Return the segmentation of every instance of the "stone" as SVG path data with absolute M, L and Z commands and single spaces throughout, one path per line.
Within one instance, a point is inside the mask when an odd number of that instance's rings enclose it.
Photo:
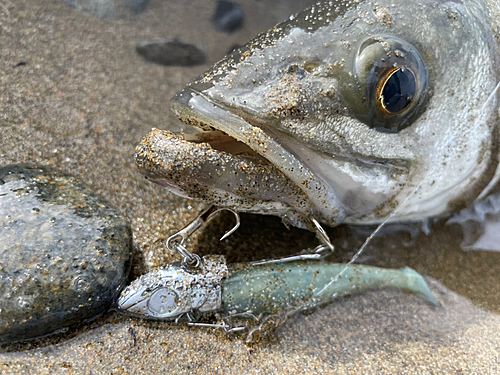
M 227 33 L 231 33 L 237 30 L 242 27 L 244 19 L 244 14 L 243 10 L 239 4 L 223 0 L 218 2 L 218 4 L 215 13 L 213 17 L 213 22 L 217 30 L 223 32 Z
M 206 53 L 201 49 L 195 45 L 189 44 L 177 39 L 169 40 L 158 38 L 160 39 L 146 40 L 139 43 L 136 48 L 137 53 L 141 55 L 145 60 L 155 63 L 168 66 L 189 66 L 200 65 L 206 63 L 207 59 Z
M 147 8 L 150 2 L 150 0 L 129 0 L 130 2 L 130 10 L 131 10 L 133 14 L 137 15 L 143 13 Z
M 56 332 L 78 323 L 90 320 L 105 312 L 111 305 L 126 282 L 131 263 L 131 229 L 125 218 L 73 176 L 43 167 L 32 167 L 21 165 L 0 168 L 0 343 L 36 338 Z

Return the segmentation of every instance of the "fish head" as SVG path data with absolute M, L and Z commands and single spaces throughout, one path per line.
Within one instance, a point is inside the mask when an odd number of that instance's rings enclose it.
M 402 0 L 382 0 L 375 3 L 368 1 L 333 1 L 316 5 L 282 23 L 230 54 L 174 97 L 171 106 L 181 120 L 204 131 L 206 138 L 197 143 L 162 136 L 157 132 L 138 147 L 135 161 L 153 181 L 163 184 L 179 194 L 244 211 L 279 215 L 298 227 L 307 227 L 311 217 L 333 227 L 341 222 L 374 223 L 386 220 L 414 220 L 442 214 L 467 205 L 481 193 L 495 176 L 498 152 L 496 143 L 498 53 L 486 2 L 428 0 L 413 2 Z

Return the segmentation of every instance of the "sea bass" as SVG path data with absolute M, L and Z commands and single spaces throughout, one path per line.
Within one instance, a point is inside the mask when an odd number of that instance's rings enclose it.
M 315 5 L 256 38 L 223 59 L 172 99 L 172 108 L 182 121 L 198 128 L 198 132 L 181 136 L 155 129 L 136 148 L 136 163 L 149 179 L 167 187 L 174 193 L 238 211 L 277 215 L 287 224 L 313 230 L 312 218 L 332 227 L 342 223 L 370 224 L 385 221 L 417 220 L 458 210 L 487 195 L 499 179 L 498 100 L 500 5 L 497 1 L 379 0 L 373 1 L 332 1 Z

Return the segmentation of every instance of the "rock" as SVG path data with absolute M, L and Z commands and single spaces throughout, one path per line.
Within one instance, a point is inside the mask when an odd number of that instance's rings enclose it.
M 213 17 L 213 22 L 217 30 L 223 32 L 230 33 L 235 31 L 240 28 L 243 24 L 244 16 L 244 12 L 239 4 L 223 0 L 219 1 L 217 6 L 216 11 Z
M 147 8 L 151 0 L 62 0 L 67 4 L 79 11 L 82 11 L 90 13 L 100 18 L 107 18 L 111 19 L 120 18 L 125 18 L 131 14 L 136 15 L 143 13 Z
M 75 178 L 70 175 L 45 168 L 18 165 L 0 168 L 0 343 L 34 338 L 50 334 L 76 323 L 92 319 L 108 309 L 125 283 L 131 265 L 131 229 L 125 218 Z
M 170 40 L 162 39 L 146 40 L 139 43 L 136 48 L 137 52 L 148 61 L 163 65 L 172 66 L 172 65 L 181 66 L 191 66 L 204 64 L 207 60 L 206 53 L 195 45 L 185 43 L 177 39 Z

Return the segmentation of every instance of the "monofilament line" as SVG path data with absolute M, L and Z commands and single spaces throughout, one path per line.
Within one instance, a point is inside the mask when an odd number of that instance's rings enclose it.
M 405 197 L 391 213 L 390 215 L 386 217 L 382 223 L 378 225 L 376 229 L 368 236 L 362 245 L 356 253 L 346 265 L 341 272 L 336 275 L 333 279 L 318 292 L 315 294 L 318 295 L 326 290 L 326 289 L 340 278 L 351 264 L 355 262 L 356 260 L 361 254 L 369 243 L 380 231 L 386 224 L 398 211 L 408 199 L 411 196 L 418 190 L 425 179 L 426 175 L 416 187 Z

